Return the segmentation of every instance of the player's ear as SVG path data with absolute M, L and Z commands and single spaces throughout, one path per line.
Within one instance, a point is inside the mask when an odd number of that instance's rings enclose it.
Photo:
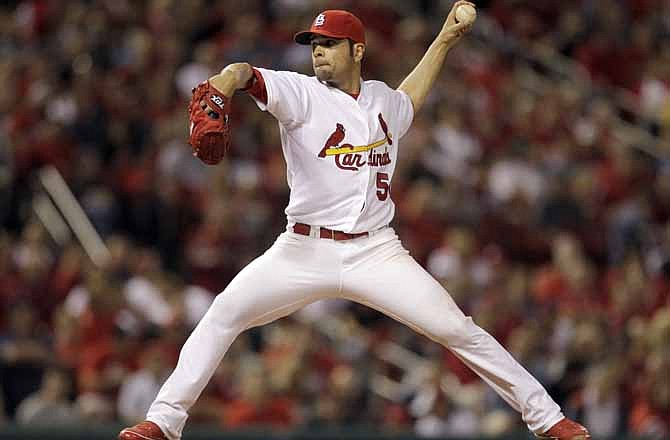
M 361 43 L 355 43 L 353 49 L 353 57 L 355 62 L 361 62 L 363 58 L 365 51 L 365 45 Z

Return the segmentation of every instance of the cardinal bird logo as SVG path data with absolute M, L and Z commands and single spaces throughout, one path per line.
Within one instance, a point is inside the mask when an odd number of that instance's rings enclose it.
M 326 150 L 333 147 L 337 147 L 345 138 L 345 129 L 343 125 L 337 122 L 335 131 L 330 135 L 321 151 L 318 156 L 322 158 L 326 157 Z
M 388 127 L 381 113 L 378 114 L 378 119 L 380 123 L 382 129 L 386 137 L 386 141 L 387 141 L 389 145 L 393 145 L 392 137 L 388 130 Z

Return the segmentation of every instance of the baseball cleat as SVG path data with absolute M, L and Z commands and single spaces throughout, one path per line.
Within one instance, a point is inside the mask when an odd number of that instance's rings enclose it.
M 578 423 L 566 418 L 564 418 L 543 434 L 536 434 L 536 438 L 547 440 L 589 440 L 592 438 L 586 428 Z
M 118 436 L 118 440 L 168 440 L 159 427 L 154 423 L 150 421 L 144 421 L 132 427 L 126 428 L 121 431 Z

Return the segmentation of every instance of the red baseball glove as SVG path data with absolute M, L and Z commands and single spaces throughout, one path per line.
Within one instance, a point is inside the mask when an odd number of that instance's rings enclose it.
M 206 81 L 193 88 L 193 95 L 188 108 L 190 124 L 190 135 L 188 143 L 192 146 L 193 154 L 206 164 L 215 165 L 221 161 L 226 153 L 230 144 L 230 116 L 232 99 L 225 96 Z

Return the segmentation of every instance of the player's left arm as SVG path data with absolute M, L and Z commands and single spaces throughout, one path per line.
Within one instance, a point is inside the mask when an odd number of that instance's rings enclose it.
M 404 92 L 411 98 L 415 114 L 420 109 L 442 68 L 448 52 L 472 27 L 474 21 L 468 22 L 457 22 L 455 14 L 456 10 L 460 5 L 467 4 L 475 7 L 474 4 L 465 0 L 459 0 L 453 6 L 440 32 L 429 47 L 421 60 L 409 75 L 406 77 L 397 89 Z

